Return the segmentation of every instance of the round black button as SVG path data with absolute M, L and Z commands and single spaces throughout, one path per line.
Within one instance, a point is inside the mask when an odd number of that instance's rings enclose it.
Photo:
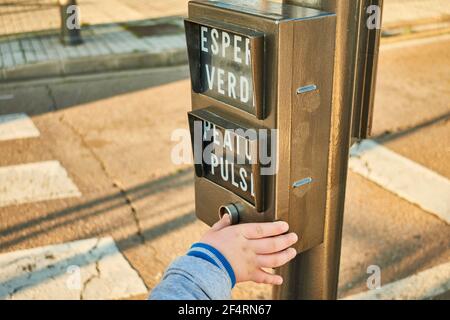
M 222 215 L 228 214 L 230 218 L 232 226 L 239 223 L 239 211 L 235 204 L 228 204 L 226 205 L 224 205 L 219 208 L 219 217 L 221 218 L 224 216 Z

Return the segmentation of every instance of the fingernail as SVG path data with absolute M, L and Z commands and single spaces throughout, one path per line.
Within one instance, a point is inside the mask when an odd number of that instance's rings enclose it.
M 298 242 L 299 238 L 297 234 L 295 233 L 291 233 L 291 237 L 292 237 L 294 243 Z
M 294 248 L 290 248 L 292 253 L 292 256 L 293 258 L 296 257 L 297 253 L 297 250 Z
M 285 229 L 288 230 L 289 228 L 289 224 L 287 222 L 283 221 L 279 221 L 278 224 L 279 222 L 282 226 L 284 230 Z

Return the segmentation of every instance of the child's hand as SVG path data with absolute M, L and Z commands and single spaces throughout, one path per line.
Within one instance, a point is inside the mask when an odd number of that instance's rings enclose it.
M 298 236 L 294 233 L 285 234 L 289 228 L 287 222 L 257 223 L 243 224 L 230 226 L 230 219 L 228 215 L 224 215 L 224 217 L 219 221 L 202 237 L 201 242 L 211 245 L 222 253 L 230 263 L 234 271 L 237 282 L 253 281 L 259 283 L 263 283 L 277 285 L 281 285 L 283 281 L 281 276 L 272 274 L 263 270 L 263 268 L 274 268 L 279 267 L 285 264 L 296 256 L 296 250 L 290 247 L 298 241 Z

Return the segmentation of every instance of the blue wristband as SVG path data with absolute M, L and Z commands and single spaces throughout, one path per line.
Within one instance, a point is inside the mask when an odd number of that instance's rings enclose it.
M 220 267 L 215 260 L 206 254 L 206 253 L 198 251 L 189 251 L 187 254 L 187 256 L 191 256 L 199 258 L 207 261 L 211 263 L 217 267 L 220 268 Z
M 211 246 L 207 244 L 203 243 L 196 243 L 191 246 L 191 249 L 196 248 L 201 248 L 209 251 L 210 252 L 220 261 L 230 277 L 232 288 L 234 287 L 236 283 L 236 279 L 235 274 L 231 265 L 228 261 L 218 250 Z M 189 255 L 193 255 L 191 254 L 195 253 L 197 257 L 202 258 L 208 261 L 213 263 L 214 265 L 218 266 L 216 262 L 205 254 L 198 251 L 191 251 L 187 254 Z

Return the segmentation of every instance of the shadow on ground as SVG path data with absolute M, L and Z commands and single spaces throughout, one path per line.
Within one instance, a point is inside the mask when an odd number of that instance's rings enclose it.
M 189 71 L 187 66 L 179 66 L 177 67 L 157 68 L 153 69 L 117 72 L 98 75 L 82 76 L 76 76 L 64 79 L 62 78 L 19 83 L 15 84 L 9 84 L 0 89 L 0 115 L 22 112 L 26 113 L 30 116 L 34 116 L 67 108 L 78 106 L 92 102 L 147 89 L 189 78 Z
M 5 251 L 11 246 L 19 244 L 23 241 L 29 240 L 42 234 L 50 232 L 71 224 L 76 221 L 87 219 L 94 216 L 106 215 L 112 210 L 130 205 L 124 199 L 123 191 L 117 191 L 116 193 L 89 201 L 70 207 L 47 214 L 7 228 L 0 229 L 0 251 Z M 193 178 L 194 174 L 192 169 L 185 169 L 174 174 L 141 184 L 125 190 L 128 199 L 134 202 L 151 196 L 158 193 L 163 193 L 171 189 L 178 189 L 193 184 Z M 174 228 L 179 228 L 186 224 L 194 221 L 194 216 L 191 212 L 183 216 L 177 218 L 167 224 L 151 230 L 144 230 L 143 235 L 147 241 L 160 236 L 164 231 L 168 232 Z M 38 230 L 34 230 L 36 226 L 40 226 Z M 128 249 L 122 247 L 119 242 L 119 248 Z

